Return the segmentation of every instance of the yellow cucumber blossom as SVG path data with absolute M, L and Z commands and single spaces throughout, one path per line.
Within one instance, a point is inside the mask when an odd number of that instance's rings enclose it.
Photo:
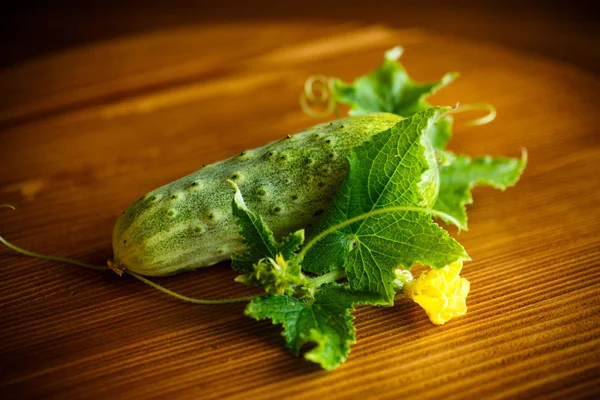
M 431 322 L 438 325 L 442 325 L 454 317 L 463 315 L 467 312 L 466 299 L 470 289 L 470 284 L 468 280 L 459 276 L 462 266 L 462 261 L 458 261 L 437 270 L 432 269 L 426 273 L 422 273 L 420 277 L 410 282 L 407 286 L 407 291 L 410 297 L 425 310 Z
M 283 270 L 287 269 L 288 264 L 282 254 L 277 254 L 275 258 L 275 260 L 271 259 L 269 259 L 274 268 L 278 269 Z

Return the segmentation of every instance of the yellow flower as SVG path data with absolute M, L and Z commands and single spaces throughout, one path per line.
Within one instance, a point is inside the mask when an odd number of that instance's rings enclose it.
M 438 325 L 442 325 L 454 317 L 463 315 L 467 312 L 466 299 L 470 289 L 470 284 L 468 280 L 459 276 L 462 266 L 462 261 L 453 263 L 438 270 L 431 270 L 426 273 L 422 273 L 420 277 L 412 281 L 408 287 L 408 291 L 411 298 L 425 310 L 431 322 Z
M 283 270 L 287 269 L 288 264 L 282 254 L 277 254 L 275 260 L 269 259 L 274 268 L 277 269 Z

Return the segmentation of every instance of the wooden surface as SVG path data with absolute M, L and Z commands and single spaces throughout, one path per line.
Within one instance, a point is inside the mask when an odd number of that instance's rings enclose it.
M 32 0 L 25 2 L 11 2 L 4 8 L 0 24 L 0 49 L 0 68 L 20 62 L 29 58 L 99 41 L 188 25 L 203 25 L 217 21 L 253 21 L 257 22 L 311 20 L 319 21 L 320 27 L 327 24 L 359 20 L 366 23 L 387 24 L 401 29 L 417 27 L 455 36 L 482 40 L 572 63 L 589 71 L 600 73 L 600 52 L 594 50 L 600 48 L 600 29 L 597 13 L 592 12 L 596 5 L 596 0 L 501 0 L 427 0 L 423 1 L 391 0 L 348 1 L 344 0 L 304 0 L 297 2 L 274 0 L 254 0 L 247 2 L 236 0 L 170 0 L 166 3 L 140 0 L 111 0 L 76 2 L 68 0 Z
M 463 124 L 467 115 L 458 119 L 451 148 L 460 153 L 519 156 L 522 146 L 529 151 L 529 165 L 519 185 L 503 193 L 487 188 L 475 190 L 475 204 L 470 207 L 469 231 L 457 235 L 473 259 L 463 270 L 471 285 L 468 314 L 441 327 L 431 325 L 420 308 L 401 300 L 392 308 L 362 307 L 355 313 L 358 339 L 346 364 L 331 373 L 288 353 L 278 327 L 243 316 L 244 305 L 200 306 L 180 303 L 134 280 L 27 258 L 0 247 L 0 395 L 1 399 L 160 398 L 535 398 L 591 398 L 600 394 L 600 212 L 598 79 L 574 67 L 479 41 L 466 41 L 419 30 L 400 30 L 349 23 L 329 25 L 316 22 L 254 24 L 242 22 L 173 29 L 93 44 L 16 65 L 0 74 L 0 203 L 14 203 L 18 211 L 1 210 L 0 231 L 8 240 L 27 248 L 101 265 L 111 257 L 111 226 L 121 210 L 140 195 L 213 162 L 317 123 L 299 110 L 298 95 L 308 74 L 323 73 L 349 80 L 379 65 L 383 51 L 399 43 L 405 47 L 404 63 L 417 80 L 437 79 L 449 70 L 461 71 L 461 78 L 433 98 L 435 104 L 490 102 L 499 109 L 496 122 L 476 129 Z M 160 283 L 187 295 L 206 298 L 226 298 L 254 292 L 232 281 L 235 275 L 226 264 L 184 275 L 161 279 Z

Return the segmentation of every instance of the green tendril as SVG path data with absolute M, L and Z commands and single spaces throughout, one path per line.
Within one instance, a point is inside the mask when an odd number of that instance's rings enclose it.
M 110 269 L 104 266 L 98 266 L 75 260 L 67 258 L 49 255 L 42 254 L 24 249 L 9 242 L 0 235 L 0 242 L 4 244 L 7 247 L 21 254 L 34 258 L 57 262 L 74 265 L 88 269 L 98 271 L 105 271 Z
M 471 120 L 466 122 L 466 125 L 471 126 L 475 126 L 484 125 L 489 123 L 493 121 L 496 117 L 497 113 L 495 107 L 488 103 L 471 103 L 473 104 L 458 105 L 447 113 L 455 114 L 464 112 L 477 111 L 488 111 L 487 115 L 484 116 L 477 119 Z
M 146 278 L 131 271 L 125 271 L 125 273 L 146 284 L 164 293 L 182 301 L 195 304 L 210 305 L 237 303 L 247 302 L 259 296 L 248 296 L 236 298 L 226 299 L 220 299 L 210 300 L 193 298 L 189 297 L 179 294 L 161 286 Z
M 0 242 L 9 248 L 16 252 L 30 257 L 51 261 L 74 265 L 88 269 L 99 271 L 105 271 L 109 269 L 108 267 L 104 266 L 98 266 L 75 260 L 67 258 L 43 254 L 27 250 L 20 247 L 11 243 L 5 239 L 0 235 Z M 7 204 L 0 204 L 0 207 L 4 208 L 8 208 L 12 210 L 17 210 L 14 206 Z

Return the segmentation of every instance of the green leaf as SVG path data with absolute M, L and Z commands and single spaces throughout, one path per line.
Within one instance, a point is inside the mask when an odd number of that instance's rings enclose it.
M 304 230 L 299 230 L 292 233 L 283 239 L 281 244 L 276 241 L 272 232 L 266 225 L 260 216 L 256 215 L 248 209 L 243 199 L 241 192 L 235 183 L 230 182 L 236 190 L 232 204 L 233 215 L 237 223 L 245 245 L 247 249 L 246 253 L 242 254 L 232 253 L 232 266 L 236 271 L 243 272 L 248 272 L 252 270 L 252 265 L 256 263 L 263 258 L 268 257 L 275 259 L 277 255 L 281 254 L 286 260 L 292 259 L 299 247 L 304 241 Z
M 429 265 L 434 268 L 440 268 L 455 261 L 468 259 L 465 249 L 434 222 L 428 213 L 414 211 L 396 211 L 374 215 L 336 231 L 310 248 L 302 262 L 303 269 L 320 274 L 345 266 L 352 289 L 375 292 L 381 295 L 381 304 L 392 304 L 395 293 L 393 287 L 394 269 L 400 265 L 408 269 L 415 263 Z M 333 226 L 357 216 L 388 207 L 426 207 L 432 203 L 430 186 L 438 181 L 437 167 L 427 154 L 428 139 L 427 132 L 447 109 L 434 107 L 403 120 L 389 130 L 377 134 L 369 141 L 351 151 L 349 158 L 349 173 L 334 199 L 332 206 L 315 232 L 313 237 Z
M 336 79 L 333 85 L 333 96 L 335 100 L 351 107 L 350 115 L 358 115 L 376 112 L 388 112 L 407 117 L 431 107 L 431 105 L 424 100 L 441 88 L 452 82 L 458 75 L 457 73 L 449 73 L 443 76 L 440 81 L 422 83 L 412 80 L 397 60 L 399 56 L 398 52 L 388 51 L 380 67 L 368 75 L 359 78 L 350 85 Z
M 448 116 L 444 116 L 432 126 L 428 133 L 432 147 L 436 150 L 444 150 L 446 145 L 450 140 L 452 136 L 452 127 L 453 121 L 452 117 Z
M 467 230 L 467 222 L 466 205 L 473 202 L 471 191 L 475 185 L 487 185 L 504 191 L 507 187 L 515 185 L 527 164 L 527 155 L 524 151 L 521 158 L 493 158 L 489 156 L 480 157 L 473 159 L 467 156 L 461 155 L 455 156 L 449 165 L 440 168 L 440 189 L 434 209 L 445 213 L 452 217 L 459 223 L 456 227 Z M 446 220 L 452 224 L 453 221 Z
M 351 312 L 357 304 L 375 304 L 379 297 L 377 294 L 352 291 L 343 285 L 334 283 L 329 283 L 321 286 L 312 301 L 305 301 L 282 295 L 265 295 L 251 301 L 245 311 L 246 315 L 258 320 L 270 318 L 274 324 L 282 324 L 284 329 L 283 334 L 287 344 L 294 354 L 298 355 L 303 345 L 307 343 L 316 343 L 317 346 L 306 352 L 303 357 L 318 364 L 328 370 L 332 370 L 345 361 L 350 351 L 350 345 L 356 342 Z

